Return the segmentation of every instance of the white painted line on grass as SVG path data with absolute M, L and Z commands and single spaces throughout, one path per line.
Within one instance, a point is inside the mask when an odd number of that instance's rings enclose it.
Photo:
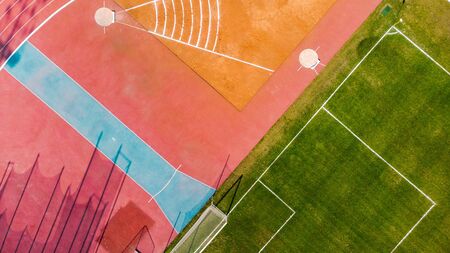
M 380 159 L 386 164 L 400 176 L 405 180 L 419 192 L 424 196 L 433 204 L 435 204 L 435 203 L 432 199 L 406 177 L 388 162 L 380 155 L 374 150 L 348 127 L 333 114 L 327 109 L 324 107 L 321 108 L 326 112 L 340 124 L 357 139 L 367 148 Z
M 425 213 L 415 224 L 406 234 L 399 242 L 394 248 L 391 252 L 391 253 L 395 251 L 403 242 L 411 233 L 416 227 L 428 214 L 435 206 L 437 204 L 433 204 Z
M 432 57 L 424 50 L 413 41 L 400 30 L 397 27 L 393 26 L 394 29 L 399 33 L 412 44 L 418 49 L 427 57 L 443 70 L 443 71 L 447 73 L 447 75 L 450 75 L 450 72 L 445 68 L 438 62 Z
M 295 212 L 290 215 L 290 216 L 282 225 L 272 236 L 263 246 L 258 252 L 262 252 L 266 247 L 275 237 L 284 227 L 291 219 L 295 214 Z
M 278 199 L 293 212 L 295 213 L 295 210 L 292 208 L 280 197 L 270 188 L 259 179 L 257 181 L 261 184 L 270 192 Z

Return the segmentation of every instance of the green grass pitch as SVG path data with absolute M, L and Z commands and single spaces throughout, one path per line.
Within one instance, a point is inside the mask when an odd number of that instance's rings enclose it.
M 242 200 L 229 217 L 228 224 L 205 252 L 256 252 L 264 246 L 284 223 L 291 211 L 267 189 L 264 184 L 295 210 L 295 214 L 264 249 L 268 252 L 390 252 L 402 241 L 398 251 L 410 252 L 418 247 L 429 252 L 440 252 L 448 243 L 449 183 L 448 165 L 450 161 L 449 135 L 450 131 L 450 76 L 400 34 L 386 36 L 327 103 L 277 160 Z M 434 205 L 433 200 L 438 204 L 423 220 L 420 231 L 411 233 L 406 240 L 400 241 Z M 420 239 L 421 233 L 432 233 L 435 245 L 427 244 Z M 409 179 L 410 183 L 385 162 L 389 163 Z M 416 186 L 434 200 L 429 199 L 412 185 Z

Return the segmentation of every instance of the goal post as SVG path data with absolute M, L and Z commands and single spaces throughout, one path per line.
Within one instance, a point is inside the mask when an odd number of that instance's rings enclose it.
M 198 253 L 202 252 L 217 235 L 225 226 L 227 223 L 227 215 L 214 205 L 210 205 L 202 214 L 199 218 L 189 230 L 183 237 L 176 245 L 171 252 L 176 253 Z

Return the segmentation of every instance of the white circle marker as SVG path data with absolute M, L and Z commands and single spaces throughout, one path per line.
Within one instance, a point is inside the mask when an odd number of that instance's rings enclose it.
M 320 62 L 318 55 L 316 51 L 312 49 L 306 49 L 302 51 L 299 56 L 299 61 L 302 67 L 312 69 L 314 69 Z
M 102 7 L 98 9 L 95 14 L 95 20 L 97 24 L 103 27 L 106 27 L 114 23 L 115 19 L 115 12 L 110 9 L 105 7 Z

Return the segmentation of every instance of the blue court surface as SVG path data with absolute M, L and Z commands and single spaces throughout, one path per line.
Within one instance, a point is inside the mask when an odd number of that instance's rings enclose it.
M 212 195 L 214 193 L 214 189 L 180 172 L 176 172 L 174 167 L 170 164 L 88 93 L 82 87 L 29 42 L 26 42 L 10 59 L 5 68 L 9 73 L 30 91 L 40 99 L 94 146 L 100 133 L 104 133 L 98 148 L 104 155 L 113 160 L 120 145 L 124 145 L 121 152 L 132 162 L 128 175 L 147 192 L 153 196 L 160 192 L 155 198 L 156 201 L 177 231 L 181 231 Z M 119 159 L 117 165 L 124 170 L 129 163 L 125 160 Z M 171 178 L 170 184 L 166 185 Z

